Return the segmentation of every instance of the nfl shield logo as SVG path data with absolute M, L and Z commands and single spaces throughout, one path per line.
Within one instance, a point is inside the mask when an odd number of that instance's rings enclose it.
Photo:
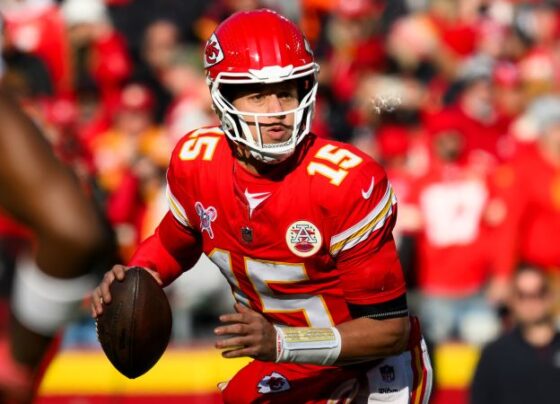
M 379 368 L 382 380 L 385 382 L 393 382 L 395 379 L 395 375 L 394 366 L 385 365 Z
M 249 227 L 245 226 L 241 228 L 241 237 L 243 241 L 247 243 L 251 243 L 253 240 L 253 230 Z

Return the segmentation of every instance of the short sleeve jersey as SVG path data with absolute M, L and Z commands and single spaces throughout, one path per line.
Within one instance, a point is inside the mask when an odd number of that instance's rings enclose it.
M 179 223 L 200 234 L 203 250 L 227 279 L 237 300 L 261 312 L 273 323 L 284 325 L 321 327 L 332 326 L 350 319 L 350 305 L 368 306 L 387 302 L 404 295 L 405 286 L 391 231 L 396 217 L 396 199 L 383 169 L 369 157 L 350 145 L 319 139 L 310 134 L 298 148 L 297 162 L 278 178 L 265 178 L 251 175 L 233 156 L 226 137 L 218 127 L 199 129 L 185 136 L 178 144 L 173 154 L 167 176 L 170 211 Z

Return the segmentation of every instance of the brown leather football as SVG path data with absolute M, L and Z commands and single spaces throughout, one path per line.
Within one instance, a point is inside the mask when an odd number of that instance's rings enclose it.
M 167 297 L 162 289 L 148 272 L 138 267 L 134 267 L 126 271 L 126 275 L 123 281 L 116 281 L 111 284 L 110 289 L 112 301 L 104 306 L 104 312 L 96 321 L 98 338 L 105 354 L 116 369 L 129 378 L 133 379 L 145 373 L 155 365 L 167 347 L 171 335 L 172 321 L 171 311 Z

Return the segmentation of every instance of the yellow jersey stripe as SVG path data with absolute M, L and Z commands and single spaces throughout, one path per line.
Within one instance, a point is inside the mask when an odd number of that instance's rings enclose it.
M 346 238 L 332 245 L 331 246 L 330 251 L 331 255 L 335 256 L 341 251 L 348 249 L 354 246 L 365 239 L 370 233 L 382 226 L 385 222 L 386 218 L 392 214 L 392 206 L 394 202 L 392 189 L 389 189 L 389 194 L 387 198 L 384 198 L 385 203 L 381 210 L 366 225 L 358 229 Z
M 388 183 L 385 193 L 381 199 L 373 209 L 363 218 L 359 222 L 342 232 L 331 237 L 330 243 L 331 247 L 341 241 L 346 239 L 360 229 L 368 224 L 372 219 L 376 217 L 379 213 L 386 205 L 387 201 L 391 200 L 391 196 L 392 190 L 390 184 Z
M 167 187 L 166 194 L 170 210 L 175 218 L 182 224 L 187 227 L 191 227 L 189 220 L 184 209 L 172 193 L 168 185 Z

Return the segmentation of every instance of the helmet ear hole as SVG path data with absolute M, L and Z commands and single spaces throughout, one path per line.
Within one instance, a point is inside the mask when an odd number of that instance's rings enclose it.
M 312 86 L 313 79 L 309 77 L 303 77 L 298 79 L 297 80 L 297 90 L 298 98 L 299 102 L 301 102 L 305 96 L 311 90 Z
M 236 91 L 236 85 L 232 84 L 221 84 L 219 90 L 226 101 L 230 103 L 232 105 L 238 91 Z
M 239 117 L 233 114 L 225 114 L 220 118 L 221 120 L 223 129 L 227 131 L 234 131 L 234 133 L 242 133 L 242 129 L 239 121 Z

